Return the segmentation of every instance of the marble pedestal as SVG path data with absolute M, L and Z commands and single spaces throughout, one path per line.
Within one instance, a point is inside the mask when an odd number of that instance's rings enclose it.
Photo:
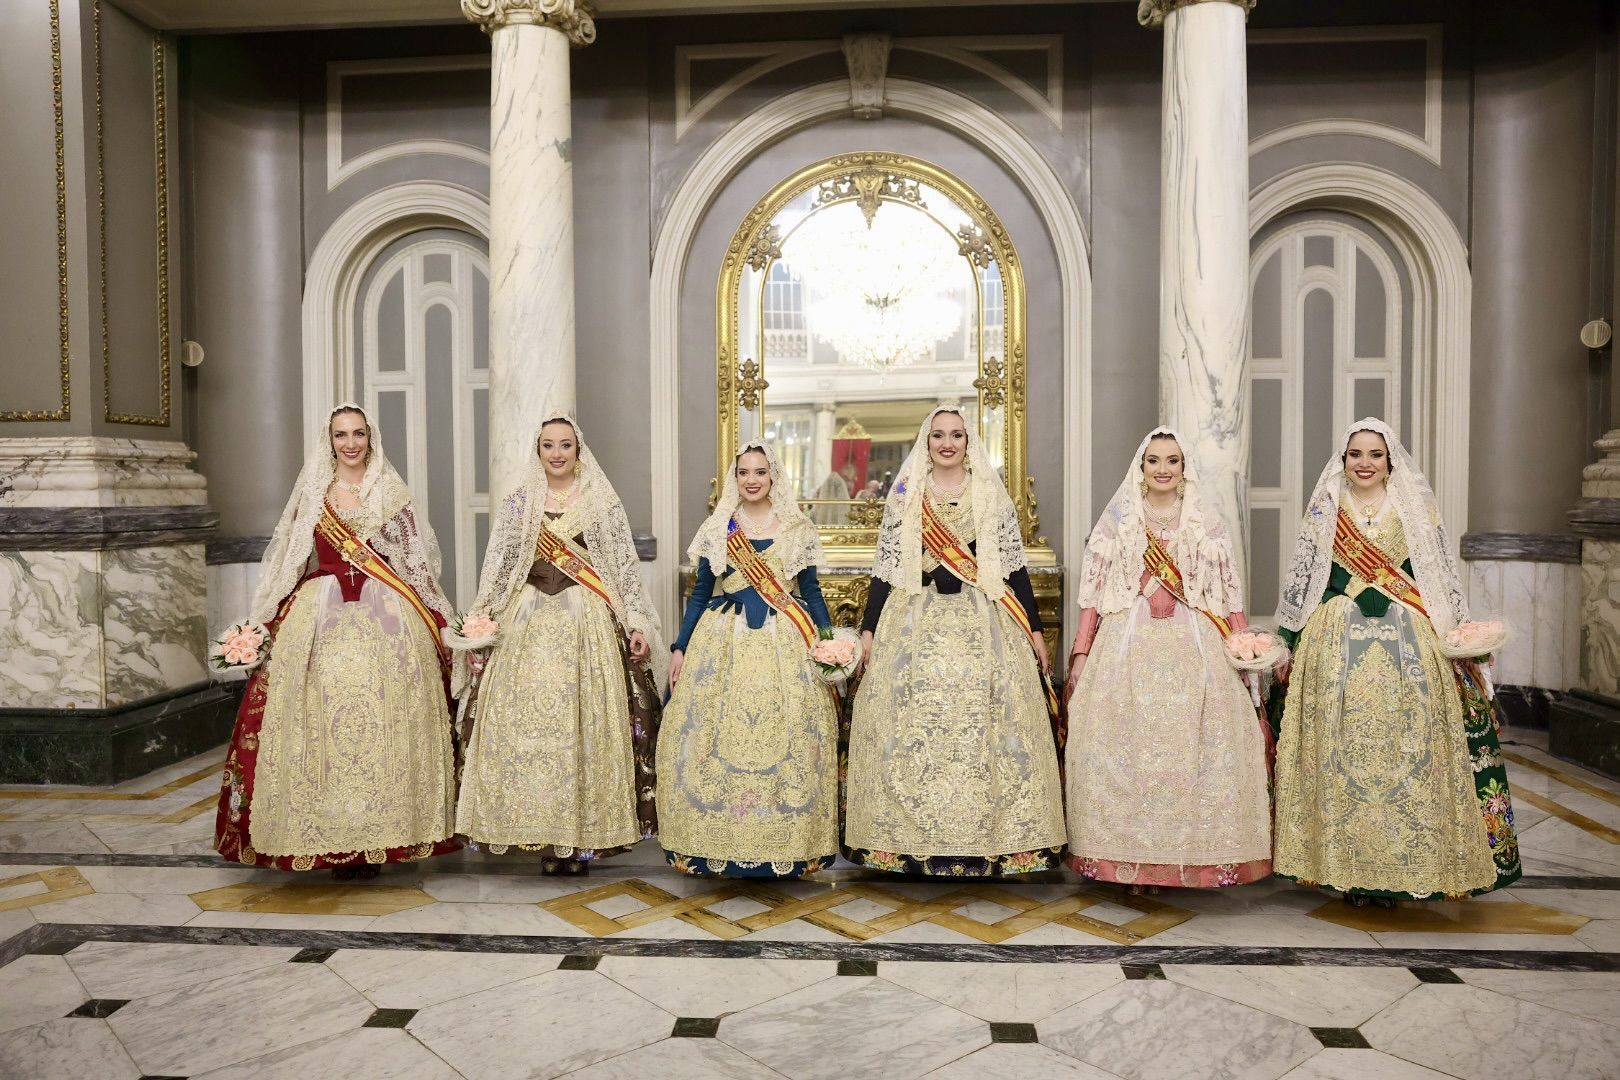
M 1582 501 L 1569 515 L 1571 529 L 1581 537 L 1581 650 L 1580 685 L 1569 697 L 1554 704 L 1549 720 L 1550 752 L 1611 775 L 1620 776 L 1620 430 L 1610 431 L 1595 444 L 1604 457 L 1583 471 Z
M 78 436 L 64 439 L 17 439 L 0 442 L 0 640 L 0 782 L 113 783 L 221 743 L 229 735 L 230 715 L 218 715 L 226 693 L 211 685 L 207 668 L 205 546 L 219 519 L 205 503 L 204 479 L 189 468 L 194 455 L 181 444 Z

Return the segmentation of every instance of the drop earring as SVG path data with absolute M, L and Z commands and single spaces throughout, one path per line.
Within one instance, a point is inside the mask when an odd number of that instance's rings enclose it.
M 1178 482 L 1176 488 L 1177 496 L 1179 497 L 1184 496 L 1186 488 L 1186 480 L 1183 476 Z
M 1139 484 L 1140 493 L 1145 497 L 1149 491 L 1149 482 L 1144 478 Z

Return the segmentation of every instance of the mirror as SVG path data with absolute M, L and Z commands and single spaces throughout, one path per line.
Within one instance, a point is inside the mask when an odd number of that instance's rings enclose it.
M 761 434 L 773 442 L 799 498 L 832 549 L 871 547 L 883 502 L 924 414 L 940 400 L 958 399 L 970 429 L 979 434 L 1018 505 L 1027 543 L 1038 543 L 1033 487 L 1025 466 L 1024 292 L 1021 265 L 1003 226 L 983 200 L 945 170 L 924 161 L 876 152 L 833 157 L 813 164 L 778 184 L 745 218 L 726 253 L 717 300 L 719 418 L 718 471 L 727 468 L 740 442 Z

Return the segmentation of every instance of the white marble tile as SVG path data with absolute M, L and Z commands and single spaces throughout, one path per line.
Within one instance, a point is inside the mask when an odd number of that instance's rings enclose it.
M 424 1009 L 408 1024 L 410 1033 L 465 1076 L 554 1078 L 668 1037 L 676 1017 L 642 999 L 595 972 L 557 970 Z
M 608 918 L 615 919 L 647 909 L 652 906 L 633 896 L 626 894 L 616 894 L 587 904 L 586 908 Z
M 18 883 L 0 888 L 0 903 L 44 895 L 50 891 L 50 886 L 41 880 L 33 880 Z
M 357 1030 L 374 1010 L 372 1004 L 323 964 L 284 963 L 133 1001 L 107 1019 L 117 1037 L 146 1075 L 192 1076 L 303 1043 Z
M 172 824 L 162 823 L 144 824 L 111 823 L 93 822 L 87 826 L 105 845 L 104 850 L 122 854 L 181 854 L 206 855 L 214 853 L 213 840 L 214 815 L 205 813 L 187 822 Z
M 13 961 L 3 969 L 4 994 L 0 994 L 0 1032 L 7 1032 L 64 1017 L 92 997 L 61 956 L 25 955 Z
M 83 943 L 66 955 L 65 960 L 91 997 L 132 1000 L 285 962 L 299 951 L 291 947 L 255 946 L 229 946 L 91 941 Z
M 927 996 L 987 1022 L 1035 1022 L 1124 980 L 1117 964 L 930 962 L 883 962 L 879 977 Z
M 1565 889 L 1513 888 L 1505 892 L 1515 899 L 1598 920 L 1620 920 L 1620 891 Z
M 0 851 L 9 852 L 96 853 L 106 853 L 110 849 L 84 825 L 72 822 L 9 822 L 0 824 Z
M 980 1049 L 926 1075 L 929 1080 L 1063 1080 L 1116 1080 L 1116 1075 L 1037 1044 L 1023 1043 L 997 1043 Z
M 836 960 L 670 958 L 658 957 L 605 956 L 596 968 L 598 972 L 674 1015 L 690 1017 L 716 1017 L 756 1006 L 836 975 Z
M 769 1068 L 719 1040 L 698 1038 L 669 1038 L 567 1074 L 569 1080 L 782 1080 L 783 1074 Z
M 1535 652 L 1536 564 L 1525 562 L 1503 562 L 1502 615 L 1518 633 L 1503 649 L 1497 663 L 1497 678 L 1503 684 L 1532 685 Z
M 909 925 L 880 935 L 872 940 L 887 943 L 914 943 L 952 945 L 978 943 L 978 939 L 957 930 L 926 921 Z M 1008 939 L 1015 942 L 1019 939 Z
M 313 1080 L 338 1073 L 353 1080 L 455 1080 L 462 1076 L 402 1029 L 362 1028 L 339 1035 L 304 1043 L 196 1076 L 191 1080 Z
M 990 1042 L 986 1023 L 879 978 L 835 977 L 723 1020 L 719 1038 L 795 1080 L 845 1080 L 853 1076 L 917 1077 L 940 1067 Z M 851 1039 L 850 1032 L 874 1032 L 874 1037 Z
M 369 929 L 378 917 L 359 915 L 325 915 L 321 914 L 202 911 L 185 925 L 192 926 L 233 927 L 268 929 L 336 930 L 353 931 Z
M 1164 969 L 1168 979 L 1309 1027 L 1355 1028 L 1420 984 L 1405 968 L 1289 967 L 1198 965 L 1166 965 Z
M 1237 1077 L 1261 1080 L 1277 1077 L 1316 1054 L 1321 1045 L 1306 1027 L 1173 982 L 1137 979 L 1112 987 L 1037 1024 L 1042 1044 L 1134 1080 L 1190 1080 Z
M 1620 1026 L 1620 972 L 1552 972 L 1459 968 L 1454 970 L 1469 984 L 1536 1004 Z
M 29 908 L 18 908 L 0 913 L 0 944 L 36 924 L 36 920 Z
M 440 903 L 406 910 L 379 917 L 368 927 L 375 931 L 509 934 L 551 936 L 590 936 L 574 925 L 532 904 L 460 903 Z M 645 936 L 639 930 L 635 936 Z
M 1148 943 L 1156 945 L 1183 944 L 1210 944 L 1283 947 L 1375 947 L 1376 943 L 1371 934 L 1304 916 L 1273 914 L 1247 915 L 1201 915 L 1151 938 Z M 1324 894 L 1317 906 L 1328 898 Z
M 1495 1080 L 1510 1076 L 1518 1080 L 1610 1080 L 1620 1053 L 1620 1029 L 1472 986 L 1425 984 L 1363 1026 L 1360 1031 L 1375 1049 L 1469 1080 Z
M 457 873 L 424 873 L 421 877 L 422 889 L 441 903 L 493 903 L 534 904 L 578 891 L 579 887 L 538 876 L 523 876 L 500 874 Z
M 185 895 L 240 883 L 266 880 L 264 871 L 245 868 L 235 869 L 227 867 L 222 863 L 221 868 L 88 866 L 79 867 L 79 871 L 98 893 L 180 894 Z
M 538 954 L 473 953 L 372 949 L 339 950 L 325 963 L 380 1008 L 422 1009 L 450 1000 L 522 980 L 557 968 L 559 955 Z
M 0 1076 L 28 1080 L 135 1080 L 143 1074 L 113 1034 L 106 1020 L 85 1018 L 55 1020 L 0 1034 Z
M 1449 1074 L 1437 1072 L 1372 1049 L 1325 1048 L 1313 1058 L 1285 1074 L 1283 1080 L 1451 1080 Z
M 44 923 L 96 923 L 170 925 L 182 925 L 196 917 L 201 910 L 187 895 L 114 893 L 85 895 L 39 905 L 33 909 L 38 920 Z
M 755 941 L 763 940 L 778 941 L 848 943 L 851 939 L 841 934 L 799 919 L 796 919 L 776 926 L 756 931 L 748 936 L 746 940 Z
M 1620 921 L 1612 920 L 1603 920 L 1589 923 L 1576 933 L 1575 937 L 1596 952 L 1620 953 Z
M 100 612 L 95 607 L 100 590 L 98 551 L 31 552 L 7 551 L 0 554 L 0 655 L 7 659 L 0 667 L 0 700 L 15 708 L 103 708 L 102 639 Z
M 1583 952 L 1591 950 L 1577 935 L 1543 934 L 1438 933 L 1378 933 L 1373 936 L 1381 947 L 1393 949 L 1450 949 L 1519 950 L 1545 952 Z
M 1025 945 L 1081 945 L 1094 946 L 1113 943 L 1110 940 L 1076 928 L 1050 923 L 1009 939 L 1008 944 Z M 1163 934 L 1153 936 L 1135 944 L 1159 944 Z
M 1522 857 L 1528 873 L 1570 873 L 1609 876 L 1620 874 L 1620 848 L 1560 819 L 1550 818 L 1521 833 Z

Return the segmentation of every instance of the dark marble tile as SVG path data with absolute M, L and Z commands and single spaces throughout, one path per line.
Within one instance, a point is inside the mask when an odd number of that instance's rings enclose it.
M 206 549 L 206 561 L 208 565 L 217 565 L 237 563 L 255 563 L 260 561 L 270 540 L 270 536 L 216 536 L 208 541 Z
M 139 1078 L 139 1080 L 189 1080 L 189 1078 L 184 1076 L 176 1076 L 152 1074 L 147 1074 Z
M 578 970 L 582 971 L 595 970 L 600 960 L 600 955 L 591 955 L 571 954 L 563 957 L 558 966 L 559 970 Z
M 1166 976 L 1160 964 L 1122 964 L 1121 969 L 1126 979 L 1131 980 L 1164 980 Z
M 389 1028 L 404 1029 L 419 1010 L 414 1009 L 400 1008 L 377 1008 L 367 1020 L 361 1026 L 373 1028 Z
M 875 976 L 877 972 L 877 961 L 853 960 L 846 959 L 838 961 L 837 976 Z
M 1357 1028 L 1330 1028 L 1312 1027 L 1311 1031 L 1325 1048 L 1340 1049 L 1355 1049 L 1370 1048 L 1370 1044 Z
M 188 543 L 205 543 L 214 535 L 220 515 L 209 506 L 184 506 L 124 507 L 32 507 L 0 509 L 0 550 L 52 551 L 87 550 Z
M 1423 983 L 1438 984 L 1463 984 L 1463 979 L 1457 975 L 1449 967 L 1415 967 L 1410 968 L 1411 973 Z
M 323 964 L 335 953 L 335 949 L 309 948 L 304 948 L 288 960 L 292 963 L 316 963 Z
M 670 1037 L 687 1038 L 716 1038 L 720 1022 L 719 1018 L 681 1017 L 676 1019 Z
M 128 999 L 91 999 L 66 1015 L 70 1017 L 89 1018 L 104 1018 L 110 1016 L 128 1003 Z
M 1033 1023 L 1013 1022 L 990 1022 L 989 1026 L 992 1043 L 1038 1043 L 1037 1027 Z
M 1552 708 L 1565 694 L 1561 691 L 1530 686 L 1501 685 L 1496 687 L 1495 704 L 1504 725 L 1510 728 L 1548 730 Z M 1505 746 L 1511 740 L 1504 740 Z
M 1576 689 L 1551 704 L 1548 720 L 1548 751 L 1556 757 L 1576 763 L 1610 777 L 1620 779 L 1620 700 Z
M 1467 532 L 1460 540 L 1460 555 L 1464 561 L 1510 561 L 1578 564 L 1581 560 L 1581 537 L 1566 533 Z

